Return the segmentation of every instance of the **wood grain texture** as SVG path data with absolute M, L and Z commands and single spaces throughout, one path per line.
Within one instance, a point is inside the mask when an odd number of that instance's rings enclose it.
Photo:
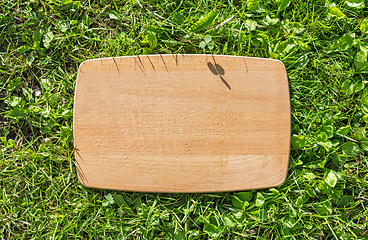
M 74 106 L 74 139 L 78 176 L 82 184 L 88 187 L 132 191 L 157 192 L 209 192 L 242 190 L 277 186 L 285 180 L 287 172 L 290 141 L 290 108 L 288 82 L 285 68 L 282 62 L 276 60 L 244 57 L 207 55 L 150 55 L 96 59 L 83 62 L 78 72 Z

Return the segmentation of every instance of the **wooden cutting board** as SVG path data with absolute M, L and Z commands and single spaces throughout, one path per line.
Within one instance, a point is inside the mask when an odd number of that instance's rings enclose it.
M 77 78 L 74 107 L 74 132 L 75 154 L 79 180 L 86 187 L 131 191 L 156 192 L 207 192 L 230 191 L 272 187 L 279 185 L 285 180 L 287 174 L 290 140 L 290 105 L 287 75 L 283 63 L 277 60 L 234 56 L 200 55 L 149 55 L 95 59 L 85 61 L 80 65 Z

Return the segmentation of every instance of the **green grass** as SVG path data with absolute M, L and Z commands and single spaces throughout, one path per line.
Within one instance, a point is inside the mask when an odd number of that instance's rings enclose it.
M 9 1 L 0 1 L 0 239 L 212 239 L 368 239 L 368 163 L 367 159 L 368 141 L 366 134 L 368 116 L 367 60 L 368 42 L 368 12 L 368 2 L 355 0 L 329 2 L 325 1 L 238 1 L 113 1 L 74 1 L 70 0 L 28 1 Z M 282 60 L 286 64 L 290 85 L 292 112 L 292 147 L 287 181 L 276 189 L 266 189 L 241 193 L 194 194 L 157 194 L 118 192 L 83 188 L 78 181 L 74 163 L 72 131 L 72 114 L 74 86 L 78 66 L 83 60 L 104 57 L 137 55 L 147 53 L 204 53 L 275 58 Z M 206 36 L 211 36 L 211 49 L 198 47 Z M 234 19 L 215 30 L 217 25 L 234 15 Z

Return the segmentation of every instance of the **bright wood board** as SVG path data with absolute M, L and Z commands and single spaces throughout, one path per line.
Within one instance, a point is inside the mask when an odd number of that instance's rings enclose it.
M 108 58 L 88 60 L 80 65 L 77 78 L 74 107 L 74 134 L 75 154 L 79 180 L 86 187 L 131 191 L 156 192 L 208 192 L 231 191 L 272 187 L 279 185 L 285 180 L 287 174 L 290 140 L 290 105 L 287 75 L 283 63 L 277 60 L 232 56 L 202 55 L 149 55 Z

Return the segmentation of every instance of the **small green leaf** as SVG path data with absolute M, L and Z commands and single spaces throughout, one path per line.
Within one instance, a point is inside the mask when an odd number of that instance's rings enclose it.
M 345 51 L 352 47 L 355 43 L 355 34 L 353 33 L 347 33 L 345 34 L 331 46 L 328 48 L 326 49 L 329 51 L 336 51 L 340 52 L 341 51 Z
M 332 125 L 333 124 L 333 120 L 330 118 L 323 118 L 322 121 L 322 125 L 325 125 L 323 126 L 328 125 Z
M 311 172 L 308 172 L 304 174 L 304 177 L 310 181 L 314 179 L 315 177 L 316 179 L 316 175 Z
M 261 42 L 260 40 L 256 39 L 252 39 L 251 41 L 252 45 L 256 47 L 260 46 Z
M 335 171 L 331 170 L 330 171 L 327 176 L 325 180 L 324 180 L 329 186 L 333 188 L 333 186 L 334 188 L 336 184 L 338 179 Z
M 9 111 L 8 112 L 6 115 L 6 117 L 19 119 L 22 118 L 26 117 L 27 115 L 27 110 L 19 107 L 15 107 Z
M 118 20 L 119 18 L 119 14 L 117 12 L 113 11 L 111 11 L 107 12 L 107 13 L 110 19 L 113 19 Z
M 236 220 L 233 216 L 224 216 L 223 219 L 226 225 L 227 226 L 231 228 L 236 226 L 237 221 Z
M 13 24 L 8 27 L 8 31 L 11 33 L 15 33 L 17 30 L 17 25 Z
M 244 202 L 240 200 L 237 196 L 232 196 L 232 203 L 236 208 L 241 209 L 243 210 L 244 208 Z
M 143 55 L 147 55 L 152 54 L 154 53 L 152 49 L 150 48 L 143 48 Z
M 52 85 L 49 79 L 47 78 L 41 78 L 39 81 L 42 88 L 43 92 L 50 92 L 50 91 L 52 87 Z
M 32 89 L 27 87 L 23 87 L 22 90 L 22 92 L 27 101 L 29 102 L 33 101 L 33 91 Z
M 345 155 L 352 157 L 358 156 L 360 151 L 359 146 L 356 144 L 352 142 L 347 142 L 347 143 L 343 145 L 342 150 Z
M 33 40 L 33 46 L 34 48 L 38 48 L 40 46 L 41 38 L 42 40 L 43 30 L 40 28 L 42 27 L 38 27 L 34 30 L 32 38 Z
M 289 38 L 291 39 L 284 40 L 286 41 L 281 42 L 277 48 L 277 53 L 281 55 L 286 55 L 290 52 L 295 48 L 298 46 L 294 43 L 293 39 Z
M 300 46 L 303 51 L 310 51 L 311 49 L 311 47 L 307 44 L 301 41 L 296 41 L 296 43 Z
M 364 137 L 363 136 L 360 140 L 360 147 L 366 151 L 368 151 L 368 138 Z
M 332 6 L 328 8 L 327 14 L 332 17 L 334 17 L 338 19 L 342 19 L 347 18 L 345 14 L 340 11 L 342 10 L 338 9 L 334 4 L 332 5 L 330 5 Z
M 366 18 L 361 22 L 360 27 L 360 29 L 362 33 L 367 33 L 368 31 L 368 18 Z
M 332 202 L 335 206 L 342 197 L 343 195 L 343 191 L 341 188 L 341 190 L 337 188 L 333 189 L 332 189 L 330 194 L 327 195 L 332 199 Z
M 7 85 L 6 90 L 6 91 L 10 92 L 16 89 L 21 83 L 21 79 L 22 78 L 18 77 L 16 78 Z
M 199 47 L 204 49 L 206 46 L 206 44 L 203 40 L 201 43 L 200 41 Z
M 125 201 L 122 195 L 118 194 L 114 194 L 113 197 L 113 199 L 118 206 L 120 207 L 124 205 L 125 203 Z
M 329 125 L 323 125 L 322 127 L 322 131 L 326 133 L 328 136 L 328 138 L 334 137 L 333 136 L 334 129 L 333 126 Z
M 186 235 L 185 231 L 178 231 L 174 236 L 174 238 L 172 239 L 177 240 L 186 240 Z
M 208 45 L 209 41 L 210 43 L 212 39 L 210 35 L 207 35 L 204 39 L 204 40 Z
M 346 127 L 342 127 L 337 130 L 337 133 L 343 135 L 347 135 L 348 134 L 350 130 L 350 126 L 344 126 Z
M 301 207 L 302 207 L 303 203 L 303 197 L 301 196 L 299 196 L 296 201 L 295 204 L 296 206 Z
M 348 156 L 344 154 L 336 154 L 333 156 L 333 160 L 337 165 L 341 165 L 347 160 Z
M 273 26 L 277 24 L 279 20 L 278 18 L 272 19 L 267 15 L 265 18 L 266 19 L 261 20 L 262 23 L 267 26 Z
M 211 50 L 214 48 L 214 44 L 215 43 L 211 42 L 209 43 L 208 44 L 208 49 Z
M 125 212 L 129 214 L 134 214 L 134 213 L 131 208 L 124 199 L 122 195 L 118 194 L 114 194 L 113 197 L 113 199 L 118 206 Z
M 364 82 L 360 80 L 359 80 L 355 82 L 353 86 L 353 92 L 357 92 L 359 91 L 364 90 L 364 86 L 365 86 Z
M 267 49 L 268 44 L 269 40 L 269 36 L 266 34 L 262 32 L 257 34 L 256 33 L 256 37 L 261 43 L 261 47 Z
M 364 113 L 367 114 L 368 114 L 368 97 L 363 97 L 361 100 L 361 107 Z
M 331 142 L 333 146 L 334 147 L 335 147 L 339 146 L 339 142 L 340 144 L 339 140 L 335 139 L 332 139 Z
M 256 0 L 247 0 L 247 3 L 246 3 L 248 11 L 249 11 L 253 12 L 257 10 L 259 5 L 258 5 L 259 3 L 258 2 L 260 1 Z
M 247 19 L 244 23 L 244 25 L 247 29 L 249 31 L 253 31 L 255 30 L 257 26 L 257 22 L 249 19 Z
M 146 40 L 152 50 L 153 49 L 157 46 L 157 38 L 155 33 L 153 32 L 149 32 L 146 37 Z
M 78 20 L 72 20 L 68 23 L 71 23 L 69 24 L 73 26 L 74 24 L 74 26 L 78 25 Z
M 355 55 L 354 59 L 354 63 L 357 69 L 361 70 L 364 69 L 368 68 L 367 56 L 367 52 L 365 51 L 360 51 Z
M 330 151 L 333 147 L 333 145 L 331 141 L 330 140 L 326 140 L 328 141 L 320 142 L 318 143 L 323 146 L 326 150 Z
M 73 0 L 62 0 L 62 4 L 65 5 L 72 4 L 73 2 Z
M 103 201 L 102 204 L 102 206 L 106 207 L 107 205 L 108 207 L 109 202 L 107 201 Z
M 4 102 L 9 106 L 11 107 L 15 107 L 16 106 L 21 102 L 22 98 L 18 96 L 14 95 L 6 99 L 5 100 Z
M 306 192 L 308 196 L 313 198 L 316 197 L 316 194 L 314 190 L 312 190 L 314 189 L 310 187 L 306 187 Z
M 280 193 L 277 189 L 273 188 L 272 188 L 268 190 L 272 193 L 271 194 L 275 195 L 279 195 Z
M 48 121 L 40 128 L 40 132 L 43 134 L 49 133 L 50 132 L 52 127 L 53 127 L 54 123 L 52 121 Z
M 240 200 L 244 202 L 245 201 L 249 202 L 253 197 L 253 193 L 251 192 L 238 192 L 233 194 L 240 199 Z
M 109 201 L 114 198 L 112 196 L 109 192 L 108 196 L 107 194 L 105 198 Z
M 112 195 L 110 193 L 105 197 L 110 204 L 114 204 L 114 200 Z
M 32 11 L 32 13 L 31 11 L 29 15 L 30 19 L 35 20 L 37 19 L 37 17 L 36 13 Z
M 62 32 L 66 32 L 68 30 L 68 26 L 67 22 L 66 22 L 62 20 L 58 20 L 56 23 L 57 27 L 59 27 L 59 28 Z
M 359 141 L 364 137 L 362 132 L 356 132 L 354 133 L 350 136 L 350 137 L 358 141 Z
M 38 27 L 34 30 L 32 38 L 34 42 L 39 41 L 37 42 L 41 41 L 43 33 L 43 31 L 41 27 Z
M 328 141 L 328 137 L 327 133 L 323 132 L 322 132 L 318 134 L 316 139 L 317 139 L 318 142 L 326 142 Z
M 367 123 L 368 123 L 368 115 L 365 115 L 362 117 L 364 122 Z
M 258 207 L 262 206 L 264 204 L 265 200 L 264 196 L 259 192 L 258 192 L 256 196 L 255 206 L 256 205 Z
M 30 53 L 26 59 L 26 63 L 30 66 L 33 62 L 35 58 L 34 57 L 32 53 Z
M 300 135 L 293 135 L 291 138 L 291 142 L 294 149 L 301 149 L 305 146 L 307 141 L 305 137 L 306 136 Z
M 185 19 L 185 15 L 182 13 L 178 12 L 174 14 L 173 15 L 173 22 L 175 22 L 177 24 L 181 24 L 183 23 Z
M 349 95 L 353 93 L 353 90 L 354 84 L 351 80 L 347 80 L 345 81 L 344 81 L 341 87 L 341 91 L 345 93 L 347 95 Z
M 327 194 L 331 194 L 332 189 L 325 181 L 321 181 L 318 186 L 318 189 L 323 193 L 329 195 Z
M 221 232 L 222 232 L 222 228 L 217 227 L 214 225 L 210 223 L 206 222 L 205 224 L 204 222 L 204 226 L 203 231 L 207 233 L 210 237 L 215 238 L 219 237 Z
M 283 225 L 288 228 L 293 228 L 296 223 L 295 219 L 289 216 L 287 217 L 286 218 L 282 220 Z
M 328 215 L 332 214 L 332 206 L 330 201 L 328 200 L 318 203 L 314 204 L 315 210 L 321 215 Z
M 191 26 L 189 30 L 192 31 L 197 32 L 202 30 L 211 25 L 214 20 L 215 19 L 217 15 L 214 11 L 210 11 L 205 17 L 203 17 Z
M 349 205 L 353 202 L 353 196 L 349 195 L 344 195 L 346 196 L 343 196 L 340 200 L 338 204 L 339 207 L 345 207 Z
M 33 50 L 33 47 L 28 46 L 24 45 L 18 48 L 17 49 L 18 52 L 23 53 L 27 52 L 28 51 Z
M 48 49 L 50 47 L 50 43 L 51 43 L 54 37 L 53 33 L 49 30 L 43 35 L 43 43 L 46 49 Z
M 269 52 L 271 58 L 273 59 L 277 59 L 279 56 L 279 54 L 273 52 Z
M 278 6 L 278 10 L 281 11 L 288 7 L 291 1 L 292 0 L 275 0 L 275 1 Z
M 160 27 L 156 25 L 145 25 L 144 28 L 147 33 L 150 32 L 160 33 L 163 29 Z
M 360 9 L 365 7 L 365 1 L 363 0 L 346 0 L 345 3 L 348 7 L 353 8 L 355 8 Z

